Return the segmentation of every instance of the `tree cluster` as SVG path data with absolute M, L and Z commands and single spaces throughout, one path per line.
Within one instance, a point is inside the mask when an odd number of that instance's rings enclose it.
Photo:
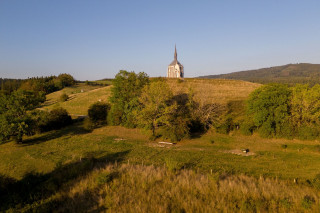
M 311 86 L 298 84 L 292 88 L 282 84 L 269 84 L 259 88 L 252 93 L 248 101 L 247 110 L 248 115 L 241 128 L 243 132 L 249 134 L 256 130 L 263 137 L 283 137 L 290 138 L 297 137 L 301 139 L 314 139 L 320 136 L 320 85 Z
M 45 101 L 45 94 L 40 92 L 40 93 L 29 91 L 21 90 L 17 90 L 8 95 L 4 94 L 0 94 L 0 143 L 10 139 L 11 138 L 18 142 L 22 142 L 23 135 L 32 135 L 41 132 L 48 131 L 53 129 L 57 129 L 67 125 L 71 123 L 71 118 L 66 111 L 67 110 L 61 108 L 55 109 L 49 112 L 35 109 L 41 105 L 39 104 Z
M 38 92 L 43 92 L 47 94 L 63 89 L 65 87 L 74 85 L 76 82 L 74 78 L 69 74 L 60 74 L 59 76 L 39 77 L 24 79 L 25 80 L 19 79 L 4 79 L 0 78 L 0 84 L 2 93 L 10 94 L 12 92 L 19 89 L 24 90 Z
M 160 137 L 174 141 L 178 141 L 183 138 L 188 137 L 191 133 L 205 131 L 215 124 L 221 109 L 220 105 L 215 104 L 211 105 L 195 102 L 193 94 L 191 90 L 188 94 L 182 93 L 174 95 L 167 83 L 165 79 L 159 78 L 149 80 L 148 76 L 144 73 L 127 72 L 122 70 L 117 74 L 113 83 L 112 94 L 110 98 L 111 108 L 108 114 L 108 123 L 114 125 L 122 125 L 128 127 L 138 127 L 151 130 L 151 138 L 154 139 Z

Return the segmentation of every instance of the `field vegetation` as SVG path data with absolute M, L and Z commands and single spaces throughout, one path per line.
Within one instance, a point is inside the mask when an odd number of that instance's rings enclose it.
M 128 129 L 124 127 L 109 126 L 98 128 L 91 132 L 85 131 L 80 123 L 60 130 L 56 130 L 27 138 L 22 146 L 13 142 L 2 144 L 0 154 L 1 158 L 0 169 L 2 176 L 2 210 L 9 209 L 23 211 L 39 210 L 44 211 L 60 209 L 60 211 L 83 212 L 93 210 L 128 211 L 130 207 L 136 211 L 146 211 L 157 209 L 161 212 L 177 211 L 183 209 L 187 211 L 207 211 L 214 209 L 224 211 L 278 211 L 282 212 L 295 211 L 317 211 L 319 206 L 319 150 L 317 141 L 308 141 L 273 139 L 262 139 L 258 136 L 233 136 L 214 133 L 208 133 L 198 138 L 184 140 L 175 145 L 162 145 L 148 140 L 148 136 L 144 134 L 138 129 Z M 253 155 L 241 154 L 242 148 L 248 148 Z
M 33 110 L 42 102 L 35 98 L 31 107 L 23 111 L 26 120 L 22 143 L 16 143 L 7 138 L 0 148 L 0 211 L 9 212 L 105 212 L 213 212 L 318 212 L 320 207 L 320 146 L 318 140 L 299 140 L 294 137 L 285 137 L 287 120 L 294 127 L 317 125 L 317 86 L 311 87 L 300 85 L 292 88 L 282 85 L 264 85 L 234 80 L 180 79 L 149 78 L 143 73 L 120 71 L 111 85 L 80 83 L 47 95 L 47 101 L 43 103 L 40 109 Z M 88 115 L 85 120 L 75 119 L 71 122 L 70 113 L 75 118 L 84 115 Z M 8 101 L 8 106 L 12 106 L 10 96 L 3 95 L 4 100 Z M 61 103 L 60 97 L 64 94 L 69 97 Z M 4 109 L 0 115 L 6 116 Z
M 76 85 L 62 89 L 62 90 L 48 94 L 46 102 L 43 105 L 43 109 L 47 109 L 50 110 L 56 107 L 62 107 L 66 109 L 70 114 L 75 115 L 87 115 L 88 107 L 99 100 L 104 102 L 108 101 L 108 97 L 110 96 L 110 90 L 111 86 L 91 85 L 87 85 L 84 83 L 77 83 Z M 68 101 L 61 102 L 60 97 L 65 93 L 68 97 Z

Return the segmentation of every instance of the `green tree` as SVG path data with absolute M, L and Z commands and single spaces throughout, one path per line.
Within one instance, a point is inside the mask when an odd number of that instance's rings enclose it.
M 300 84 L 293 87 L 292 92 L 292 102 L 291 100 L 292 108 L 291 112 L 292 114 L 292 119 L 295 126 L 300 127 L 301 125 L 312 124 L 320 125 L 320 85 L 316 85 L 311 88 L 307 85 L 302 85 Z
M 96 102 L 89 107 L 88 111 L 88 115 L 90 119 L 94 124 L 98 124 L 102 123 L 106 121 L 109 108 L 110 108 L 108 104 L 103 102 Z
M 292 116 L 291 121 L 300 139 L 313 139 L 317 137 L 320 133 L 319 129 L 320 121 L 320 85 L 316 85 L 311 88 L 307 85 L 297 85 L 292 88 L 291 112 Z
M 62 88 L 74 85 L 76 82 L 72 75 L 64 73 L 65 74 L 61 74 L 57 77 L 58 79 L 61 83 Z
M 166 82 L 162 81 L 155 81 L 149 85 L 145 86 L 139 99 L 140 107 L 136 113 L 139 124 L 143 126 L 152 130 L 152 137 L 156 136 L 156 131 L 158 128 L 162 128 L 162 136 L 170 139 L 173 141 L 177 141 L 181 139 L 189 134 L 189 127 L 188 129 L 189 119 L 188 121 L 189 115 L 188 110 L 186 106 L 187 100 L 181 100 L 179 96 L 173 96 L 172 92 Z
M 39 106 L 39 104 L 45 100 L 45 95 L 36 93 L 22 90 L 12 92 L 10 95 L 0 95 L 0 122 L 1 126 L 0 131 L 0 138 L 2 141 L 7 139 L 11 136 L 15 137 L 17 142 L 22 142 L 22 136 L 27 133 L 28 125 L 28 120 L 30 120 L 28 116 L 27 111 L 34 109 Z
M 284 134 L 290 134 L 286 131 L 289 124 L 290 112 L 290 106 L 291 92 L 289 88 L 285 85 L 281 84 L 268 84 L 270 85 L 265 85 L 255 90 L 250 96 L 248 102 L 248 112 L 250 116 L 252 116 L 255 126 L 259 128 L 259 132 L 261 136 L 265 137 L 280 136 Z
M 130 127 L 135 127 L 136 123 L 133 112 L 139 104 L 138 99 L 141 93 L 143 87 L 149 83 L 149 79 L 147 74 L 141 72 L 137 74 L 133 72 L 128 72 L 122 69 L 115 77 L 113 81 L 113 86 L 111 90 L 111 94 L 110 99 L 111 107 L 109 115 L 109 120 L 110 124 L 115 125 L 122 125 Z

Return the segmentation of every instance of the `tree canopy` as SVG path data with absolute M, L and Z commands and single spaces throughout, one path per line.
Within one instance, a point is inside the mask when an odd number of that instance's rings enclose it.
M 16 137 L 16 139 L 19 143 L 22 139 L 22 135 L 26 133 L 28 126 L 28 118 L 27 111 L 34 109 L 39 106 L 40 103 L 45 101 L 45 97 L 44 93 L 37 93 L 29 91 L 17 90 L 10 95 L 6 95 L 2 94 L 0 96 L 0 139 L 5 140 L 12 136 Z
M 129 72 L 122 69 L 115 77 L 113 81 L 113 86 L 111 90 L 111 94 L 110 99 L 111 107 L 109 115 L 109 123 L 115 125 L 122 125 L 130 127 L 134 127 L 136 124 L 134 116 L 132 113 L 138 105 L 138 99 L 144 86 L 149 83 L 149 79 L 146 73 L 141 72 L 137 74 L 133 72 Z

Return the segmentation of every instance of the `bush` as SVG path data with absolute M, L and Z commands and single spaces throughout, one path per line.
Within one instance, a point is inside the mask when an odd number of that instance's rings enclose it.
M 301 126 L 298 130 L 298 135 L 299 139 L 304 140 L 312 140 L 316 139 L 319 135 L 319 131 L 316 127 L 312 126 Z
M 226 119 L 222 122 L 222 124 L 216 127 L 216 131 L 219 133 L 224 134 L 229 134 L 229 132 L 233 130 L 234 126 L 233 121 L 233 119 L 229 117 L 228 118 L 224 118 Z
M 312 186 L 318 190 L 320 190 L 320 174 L 317 174 L 313 180 L 312 181 Z
M 255 126 L 253 121 L 248 119 L 248 120 L 243 121 L 240 126 L 240 132 L 244 135 L 252 135 L 256 127 Z
M 306 209 L 310 209 L 315 202 L 315 200 L 312 196 L 306 195 L 301 202 L 302 207 Z
M 83 123 L 83 128 L 86 130 L 90 131 L 94 129 L 96 125 L 88 118 L 86 118 Z
M 103 102 L 97 102 L 95 103 L 89 107 L 88 112 L 88 114 L 90 121 L 97 125 L 106 122 L 107 117 L 109 108 L 110 108 L 108 104 Z
M 72 120 L 70 116 L 67 111 L 63 108 L 60 107 L 60 108 L 53 109 L 53 110 L 49 112 L 48 116 L 46 119 L 42 120 L 42 124 L 39 128 L 42 132 L 61 128 L 71 124 L 72 122 Z
M 60 97 L 60 101 L 63 102 L 67 101 L 69 98 L 67 94 L 65 93 L 63 93 Z

